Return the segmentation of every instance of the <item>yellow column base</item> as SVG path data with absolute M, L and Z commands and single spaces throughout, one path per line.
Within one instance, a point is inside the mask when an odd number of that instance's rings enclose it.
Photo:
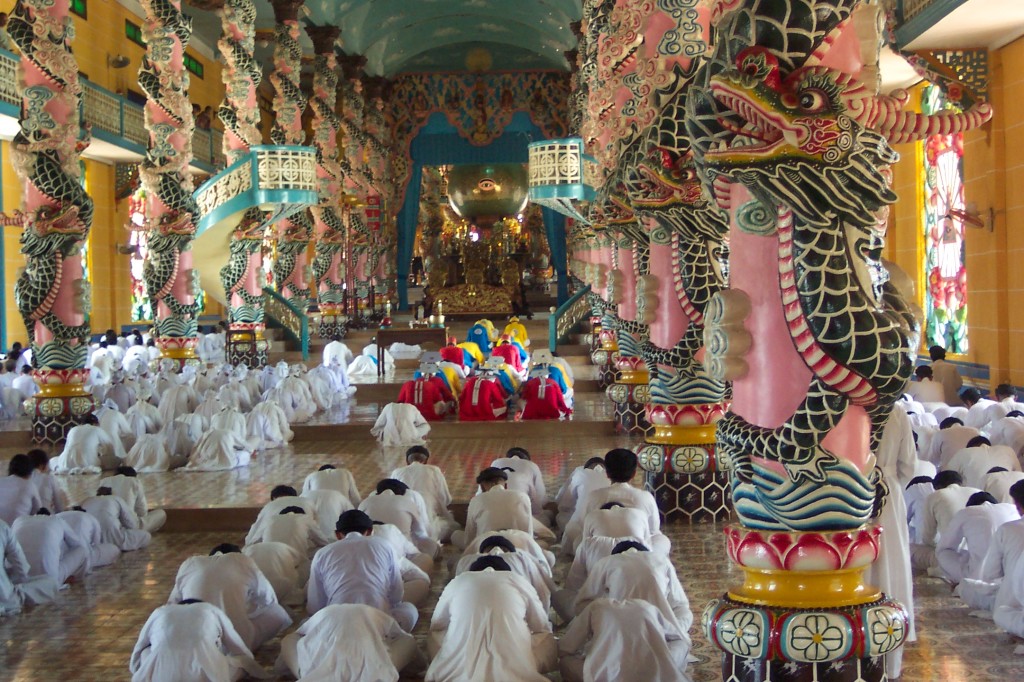
M 880 591 L 863 583 L 863 574 L 867 567 L 822 571 L 794 571 L 759 569 L 739 566 L 746 576 L 743 585 L 729 592 L 729 597 L 737 601 L 760 606 L 781 606 L 795 608 L 833 608 L 859 605 L 879 600 L 882 596 Z
M 654 434 L 647 437 L 646 442 L 665 445 L 696 445 L 711 444 L 715 443 L 716 424 L 691 426 L 679 425 L 662 425 L 654 424 Z

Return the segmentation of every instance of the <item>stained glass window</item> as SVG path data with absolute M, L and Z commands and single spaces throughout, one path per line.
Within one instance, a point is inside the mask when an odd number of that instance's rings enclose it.
M 148 254 L 146 227 L 146 191 L 140 187 L 129 199 L 129 246 L 134 249 L 130 255 L 131 305 L 131 323 L 153 320 L 152 307 L 147 293 L 143 276 L 143 267 Z
M 923 219 L 925 248 L 924 265 L 927 281 L 925 289 L 925 346 L 938 345 L 953 353 L 965 353 L 968 347 L 967 302 L 967 277 L 964 246 L 965 227 L 963 218 L 966 214 L 963 181 L 963 134 L 958 133 L 949 135 L 933 135 L 923 142 L 924 192 L 924 212 Z M 927 86 L 922 93 L 922 110 L 925 115 L 955 108 L 937 86 Z

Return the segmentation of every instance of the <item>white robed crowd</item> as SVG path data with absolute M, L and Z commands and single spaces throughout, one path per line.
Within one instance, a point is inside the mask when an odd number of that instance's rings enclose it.
M 192 556 L 180 566 L 167 605 L 155 609 L 143 627 L 129 663 L 134 681 L 227 680 L 287 675 L 306 682 L 336 680 L 396 682 L 401 675 L 424 676 L 428 682 L 544 681 L 557 670 L 567 682 L 688 681 L 690 606 L 670 559 L 653 497 L 630 484 L 638 463 L 634 453 L 619 448 L 576 469 L 556 496 L 549 499 L 539 469 L 519 447 L 481 472 L 464 529 L 451 517 L 449 488 L 441 469 L 431 464 L 425 446 L 410 447 L 406 461 L 364 497 L 349 471 L 328 464 L 309 474 L 300 486 L 277 485 L 249 530 L 243 546 L 220 544 L 207 555 Z M 450 543 L 447 580 L 434 605 L 424 646 L 411 636 L 443 565 L 441 546 Z M 274 669 L 268 672 L 257 663 L 254 653 L 280 636 Z M 554 584 L 554 567 L 560 558 L 572 565 L 563 586 Z M 565 524 L 561 545 L 549 527 Z

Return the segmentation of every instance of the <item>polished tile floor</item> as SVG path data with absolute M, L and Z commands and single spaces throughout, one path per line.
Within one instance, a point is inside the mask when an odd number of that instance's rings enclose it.
M 0 679 L 30 682 L 45 680 L 128 680 L 127 662 L 138 632 L 149 613 L 167 599 L 178 565 L 191 554 L 205 552 L 220 541 L 240 542 L 244 533 L 196 533 L 158 533 L 149 549 L 123 555 L 117 565 L 102 569 L 62 593 L 57 603 L 29 610 L 20 616 L 0 620 L 0 639 L 4 644 L 0 668 Z M 300 484 L 305 475 L 327 460 L 353 469 L 361 488 L 367 491 L 401 459 L 401 450 L 383 451 L 367 440 L 329 445 L 304 443 L 262 456 L 255 465 L 238 472 L 191 474 L 155 474 L 143 476 L 152 504 L 169 507 L 253 506 L 262 503 L 275 483 Z M 1024 656 L 1013 656 L 1014 638 L 998 631 L 992 623 L 968 617 L 967 610 L 941 581 L 921 576 L 916 580 L 920 640 L 906 649 L 904 680 L 910 682 L 1024 680 Z M 673 540 L 673 559 L 697 617 L 704 603 L 740 580 L 736 572 L 725 560 L 722 526 L 670 526 L 665 529 Z M 466 501 L 472 492 L 475 473 L 509 444 L 498 438 L 433 443 L 434 461 L 445 470 L 456 500 Z M 547 484 L 553 492 L 571 469 L 590 456 L 620 444 L 629 444 L 628 438 L 578 438 L 569 443 L 524 440 L 520 443 L 531 450 L 544 471 Z M 720 680 L 718 654 L 699 632 L 693 632 L 694 654 L 699 660 L 691 667 L 695 682 Z M 97 477 L 66 477 L 63 481 L 74 500 L 89 492 Z M 277 654 L 277 642 L 271 642 L 258 652 L 258 658 L 269 668 Z M 442 562 L 433 574 L 436 593 L 448 578 Z M 424 634 L 435 595 L 423 612 L 416 634 Z

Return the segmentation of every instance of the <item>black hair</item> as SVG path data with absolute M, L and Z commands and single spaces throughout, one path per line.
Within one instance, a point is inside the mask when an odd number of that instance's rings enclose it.
M 516 550 L 515 546 L 508 538 L 501 535 L 492 535 L 487 537 L 480 543 L 479 548 L 480 553 L 485 553 L 489 550 L 495 548 L 499 548 L 508 553 L 514 553 Z
M 305 514 L 305 511 L 302 507 L 293 505 L 285 508 L 279 513 L 280 515 L 291 514 Z
M 117 474 L 129 477 L 137 477 L 137 471 L 133 467 L 125 465 L 116 467 L 116 472 Z
M 422 456 L 429 461 L 430 455 L 429 449 L 423 445 L 415 445 L 407 449 L 405 456 L 406 462 L 409 463 L 411 458 L 418 458 Z
M 940 430 L 943 429 L 947 429 L 955 425 L 964 425 L 962 420 L 958 418 L 954 417 L 947 417 L 940 422 L 939 426 Z
M 988 492 L 983 491 L 979 491 L 970 496 L 965 506 L 967 507 L 976 506 L 986 503 L 997 504 L 998 502 L 993 495 Z
M 108 486 L 100 486 L 97 490 L 96 496 L 110 496 L 113 494 L 112 489 Z
M 489 568 L 499 571 L 511 571 L 511 568 L 505 560 L 497 556 L 486 556 L 480 557 L 473 561 L 469 568 L 469 571 L 476 572 L 483 571 Z
M 605 467 L 605 461 L 603 457 L 592 457 L 585 462 L 584 467 L 586 469 L 592 469 L 597 466 Z
M 616 508 L 625 508 L 625 506 L 618 502 L 612 501 L 604 504 L 599 508 L 602 510 L 608 510 Z
M 336 523 L 336 532 L 343 534 L 354 532 L 364 533 L 371 530 L 373 526 L 373 522 L 367 514 L 360 510 L 354 509 L 343 512 Z
M 923 476 L 924 475 L 912 478 L 906 487 L 908 489 L 915 485 L 922 484 L 926 483 L 931 484 L 933 483 L 933 477 Z
M 960 395 L 961 399 L 972 404 L 976 403 L 982 398 L 981 393 L 977 389 L 970 387 L 961 390 Z
M 32 449 L 26 453 L 33 463 L 34 468 L 39 469 L 45 468 L 49 463 L 49 457 L 46 452 L 40 449 Z
M 994 467 L 993 467 L 986 472 L 988 474 L 1004 472 L 1008 471 L 1005 467 L 998 466 Z
M 931 367 L 927 365 L 921 365 L 916 368 L 914 374 L 920 379 L 928 378 L 930 380 L 933 376 L 933 371 Z
M 648 547 L 639 542 L 631 540 L 627 540 L 617 543 L 610 554 L 614 555 L 623 553 L 631 549 L 635 549 L 644 552 L 650 551 Z
M 524 448 L 518 446 L 514 446 L 506 452 L 506 457 L 513 458 L 511 457 L 516 457 L 527 460 L 531 460 L 531 457 L 528 451 Z
M 1012 410 L 1006 414 L 1006 417 L 1024 417 L 1024 413 L 1020 410 Z
M 325 464 L 320 467 L 319 467 L 318 471 L 323 471 L 334 470 L 337 468 L 333 465 L 329 464 Z
M 377 494 L 380 494 L 387 490 L 392 491 L 395 495 L 404 496 L 408 490 L 408 486 L 404 483 L 396 479 L 390 478 L 380 480 L 376 487 Z
M 241 549 L 238 545 L 229 543 L 221 543 L 213 548 L 210 552 L 210 556 L 218 554 L 241 553 Z
M 959 472 L 951 470 L 945 470 L 940 472 L 934 477 L 933 482 L 934 490 L 940 490 L 952 485 L 963 485 L 963 480 L 961 475 Z
M 188 605 L 200 603 L 203 603 L 203 600 L 191 598 L 189 599 L 184 599 L 178 602 L 180 606 L 181 605 Z
M 1015 482 L 1010 488 L 1009 491 L 1010 496 L 1018 507 L 1024 509 L 1024 480 Z
M 994 394 L 999 398 L 1012 398 L 1016 399 L 1017 396 L 1016 391 L 1012 385 L 1007 383 L 1000 383 L 995 389 Z
M 476 484 L 493 483 L 508 480 L 508 475 L 502 469 L 494 467 L 488 467 L 481 471 L 476 480 Z
M 986 436 L 979 435 L 972 438 L 966 443 L 965 447 L 970 448 L 979 447 L 983 445 L 987 446 L 991 446 L 991 442 Z
M 19 453 L 12 457 L 8 465 L 8 475 L 28 479 L 36 468 L 31 459 L 27 454 Z
M 629 449 L 621 448 L 616 448 L 605 454 L 605 467 L 607 476 L 613 483 L 630 481 L 635 476 L 638 464 L 638 459 L 635 453 Z
M 946 350 L 942 346 L 934 345 L 929 348 L 929 355 L 932 361 L 941 360 L 945 359 L 946 355 Z
M 280 497 L 291 496 L 298 496 L 296 489 L 287 485 L 278 485 L 273 488 L 271 492 L 271 500 L 274 500 Z
M 51 513 L 49 509 L 45 507 L 41 507 L 37 510 L 36 515 L 48 516 L 51 516 Z

